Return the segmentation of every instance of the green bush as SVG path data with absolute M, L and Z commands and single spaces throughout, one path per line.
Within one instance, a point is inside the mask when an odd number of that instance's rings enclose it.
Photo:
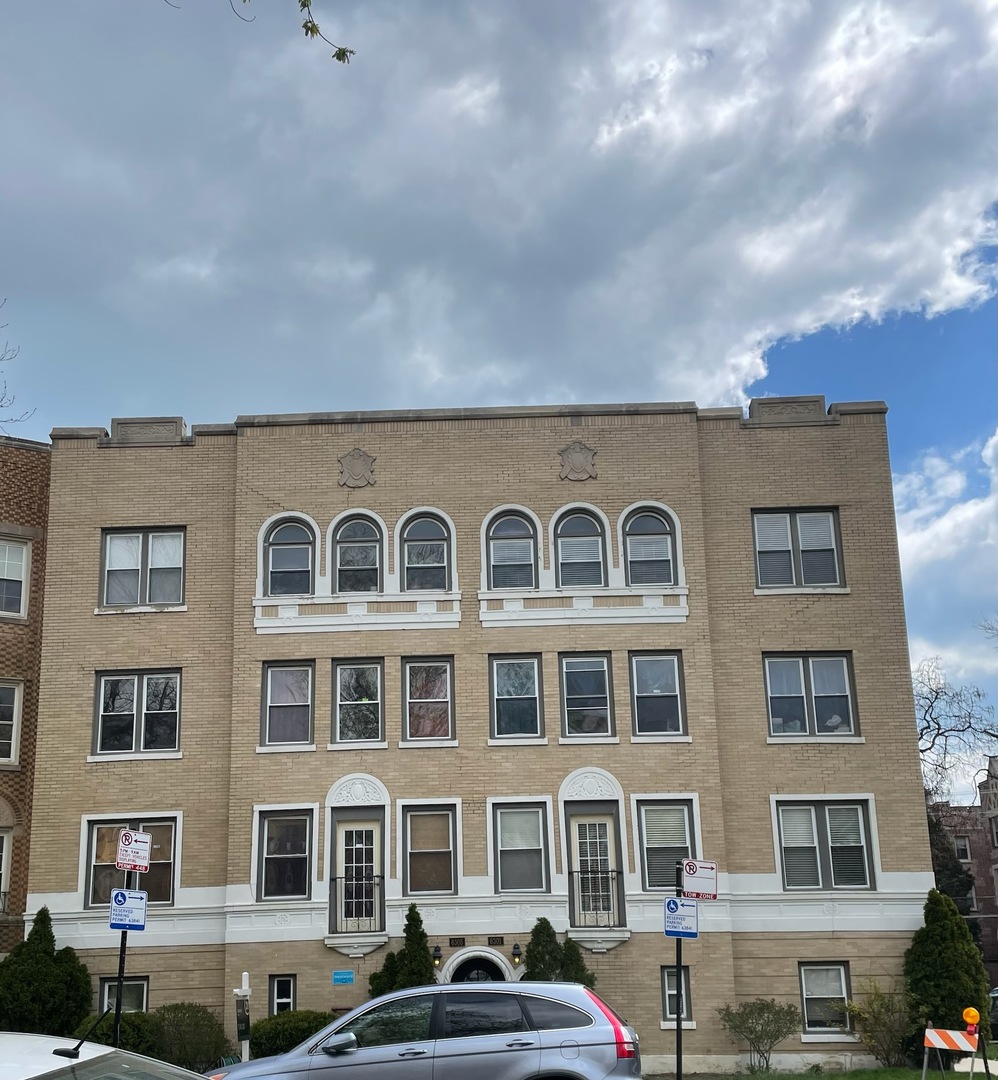
M 541 916 L 534 925 L 525 952 L 525 978 L 535 981 L 553 981 L 559 979 L 562 963 L 562 949 L 553 926 L 547 918 Z
M 152 1057 L 161 1056 L 160 1048 L 161 1040 L 161 1025 L 157 1016 L 153 1013 L 128 1011 L 121 1014 L 119 1047 L 123 1049 Z M 113 1045 L 114 1015 L 113 1010 L 102 1019 L 97 1027 L 90 1034 L 86 1033 L 97 1018 L 92 1015 L 83 1020 L 72 1035 L 81 1040 L 85 1035 L 88 1040 L 106 1045 Z
M 771 1053 L 777 1043 L 801 1031 L 801 1014 L 798 1007 L 790 1003 L 779 1003 L 774 999 L 759 998 L 734 1007 L 727 1005 L 717 1009 L 721 1025 L 734 1036 L 747 1042 L 750 1049 L 750 1071 L 769 1071 Z
M 411 903 L 407 911 L 404 929 L 404 943 L 397 953 L 389 952 L 385 955 L 382 968 L 371 973 L 369 977 L 370 996 L 376 997 L 396 990 L 435 983 L 435 970 L 424 926 L 416 904 Z
M 160 1025 L 160 1043 L 158 1056 L 165 1061 L 199 1073 L 207 1071 L 217 1065 L 223 1057 L 232 1052 L 232 1048 L 225 1036 L 222 1022 L 213 1010 L 203 1005 L 191 1002 L 179 1002 L 162 1006 L 153 1012 Z
M 263 1018 L 253 1023 L 250 1032 L 250 1051 L 253 1058 L 265 1057 L 287 1052 L 306 1040 L 331 1022 L 333 1018 L 331 1013 L 314 1010 L 286 1010 L 269 1017 Z
M 843 1005 L 843 1011 L 854 1023 L 861 1043 L 885 1068 L 901 1068 L 908 1065 L 908 1048 L 916 1027 L 913 1020 L 914 1002 L 902 986 L 892 986 L 884 991 L 876 981 L 872 980 L 860 990 L 858 997 Z

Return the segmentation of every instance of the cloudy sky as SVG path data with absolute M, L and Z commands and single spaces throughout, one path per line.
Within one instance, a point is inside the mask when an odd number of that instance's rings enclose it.
M 36 410 L 8 433 L 43 440 L 54 425 L 107 425 L 112 415 L 183 414 L 189 423 L 231 421 L 238 413 L 547 402 L 694 399 L 702 405 L 739 403 L 759 394 L 824 393 L 829 400 L 884 398 L 888 404 L 913 656 L 940 655 L 951 678 L 998 689 L 998 654 L 973 627 L 998 604 L 995 249 L 998 188 L 998 9 L 994 0 L 435 0 L 315 0 L 315 14 L 330 37 L 357 50 L 349 68 L 301 36 L 295 0 L 253 0 L 242 23 L 223 0 L 59 0 L 4 0 L 0 24 L 0 285 L 8 336 L 22 351 L 5 375 L 20 408 Z

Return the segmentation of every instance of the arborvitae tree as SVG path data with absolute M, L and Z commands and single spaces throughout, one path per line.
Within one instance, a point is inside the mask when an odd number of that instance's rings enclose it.
M 396 952 L 390 951 L 385 956 L 381 968 L 371 973 L 369 977 L 369 988 L 371 997 L 377 997 L 395 990 L 398 973 L 398 960 Z
M 44 906 L 36 915 L 27 938 L 16 946 L 0 965 L 0 1029 L 56 1035 L 70 1035 L 90 1011 L 92 989 L 88 969 L 78 958 L 72 948 L 66 947 L 57 951 L 50 913 Z
M 962 1012 L 968 1006 L 974 1006 L 981 1014 L 980 1030 L 983 1037 L 989 1039 L 988 980 L 981 954 L 953 900 L 934 888 L 929 893 L 924 908 L 924 926 L 916 931 L 904 960 L 904 976 L 918 1013 L 917 1024 L 922 1027 L 929 1022 L 938 1028 L 960 1029 L 964 1027 Z
M 588 969 L 580 947 L 576 941 L 567 936 L 561 947 L 562 951 L 562 958 L 560 978 L 565 981 L 580 983 L 592 989 L 596 984 L 596 975 Z
M 435 982 L 435 971 L 428 943 L 428 939 L 416 904 L 411 903 L 407 911 L 404 930 L 404 943 L 397 955 L 397 972 L 394 989 L 400 989 L 431 984 Z
M 542 916 L 536 922 L 525 950 L 525 978 L 538 981 L 554 981 L 561 977 L 563 953 L 552 924 Z

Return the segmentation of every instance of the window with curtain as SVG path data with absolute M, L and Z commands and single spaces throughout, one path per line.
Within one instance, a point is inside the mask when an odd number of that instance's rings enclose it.
M 142 605 L 178 605 L 183 603 L 184 583 L 185 532 L 179 529 L 162 530 L 109 531 L 104 533 L 104 565 L 103 606 L 122 607 Z

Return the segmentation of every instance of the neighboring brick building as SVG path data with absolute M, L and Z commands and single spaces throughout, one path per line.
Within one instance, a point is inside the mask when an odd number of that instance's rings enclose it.
M 981 816 L 982 828 L 979 843 L 971 847 L 972 867 L 977 883 L 975 889 L 982 935 L 982 945 L 992 986 L 998 986 L 998 756 L 989 756 L 987 764 L 987 775 L 978 786 L 980 807 L 975 809 Z
M 29 845 L 41 644 L 50 453 L 48 445 L 0 435 L 0 957 L 23 939 L 25 903 L 28 880 Z
M 251 973 L 254 1016 L 285 1006 L 340 1008 L 364 1000 L 368 975 L 398 941 L 407 904 L 418 902 L 444 980 L 519 977 L 513 954 L 540 915 L 580 941 L 603 994 L 638 1027 L 649 1072 L 671 1067 L 677 1000 L 672 943 L 662 937 L 663 901 L 672 890 L 676 859 L 689 854 L 720 862 L 720 899 L 701 905 L 701 937 L 684 949 L 688 1065 L 732 1066 L 740 1052 L 717 1026 L 717 1006 L 764 994 L 804 1004 L 807 1030 L 781 1047 L 787 1061 L 851 1058 L 860 1047 L 837 1027 L 828 1001 L 896 972 L 932 881 L 917 755 L 883 403 L 832 404 L 811 397 L 755 400 L 750 409 L 698 409 L 693 403 L 544 407 L 247 417 L 186 432 L 180 419 L 115 420 L 105 429 L 55 429 L 30 907 L 50 906 L 60 943 L 74 945 L 102 981 L 116 972 L 118 936 L 106 930 L 117 831 L 140 827 L 154 834 L 149 928 L 129 936 L 129 1000 L 138 1005 L 193 997 L 231 1013 L 231 989 Z M 332 985 L 332 970 L 353 970 L 354 985 Z

